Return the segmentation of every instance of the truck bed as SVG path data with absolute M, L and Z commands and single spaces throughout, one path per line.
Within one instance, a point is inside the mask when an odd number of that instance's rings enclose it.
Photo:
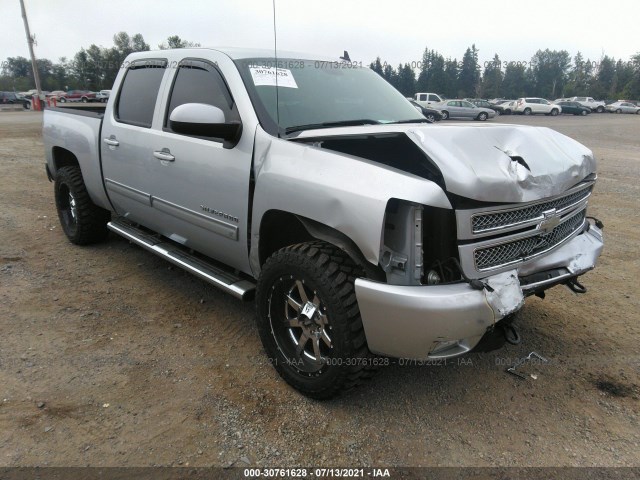
M 102 121 L 104 114 L 104 108 L 86 107 L 50 107 L 44 110 L 43 127 L 43 139 L 47 164 L 50 173 L 55 179 L 57 169 L 64 165 L 68 154 L 76 157 L 80 166 L 84 180 L 92 200 L 95 204 L 107 209 L 111 208 L 106 194 L 101 176 L 100 148 Z

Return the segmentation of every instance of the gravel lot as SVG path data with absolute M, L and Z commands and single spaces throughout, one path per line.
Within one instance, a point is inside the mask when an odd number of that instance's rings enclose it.
M 0 121 L 0 387 L 0 466 L 147 466 L 152 465 L 235 466 L 636 466 L 640 465 L 640 354 L 640 307 L 635 283 L 640 277 L 640 136 L 640 116 L 596 114 L 585 117 L 502 117 L 493 121 L 549 126 L 588 145 L 599 159 L 599 180 L 589 212 L 604 221 L 607 245 L 598 269 L 582 278 L 590 292 L 580 297 L 561 286 L 549 291 L 545 300 L 529 298 L 518 322 L 524 342 L 489 354 L 473 354 L 438 367 L 394 366 L 382 370 L 374 379 L 348 396 L 322 404 L 302 397 L 282 382 L 264 357 L 254 323 L 252 304 L 243 304 L 118 237 L 102 245 L 83 248 L 70 245 L 59 226 L 50 185 L 45 177 L 40 113 L 1 112 Z M 550 360 L 548 364 L 532 365 L 524 369 L 538 378 L 524 381 L 505 373 L 506 364 L 534 350 Z

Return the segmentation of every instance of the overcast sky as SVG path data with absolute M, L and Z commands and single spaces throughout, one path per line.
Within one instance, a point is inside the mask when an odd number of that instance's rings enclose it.
M 394 65 L 420 60 L 425 47 L 433 48 L 445 56 L 460 59 L 466 48 L 474 43 L 479 48 L 481 63 L 498 53 L 502 61 L 528 61 L 537 49 L 566 49 L 572 56 L 580 50 L 587 59 L 598 60 L 603 53 L 626 60 L 640 49 L 640 0 L 587 0 L 577 1 L 555 0 L 521 1 L 515 0 L 449 1 L 441 2 L 410 0 L 276 0 L 278 48 L 335 56 L 348 49 L 351 59 L 368 63 L 378 56 Z M 273 21 L 272 0 L 25 0 L 30 26 L 37 39 L 36 56 L 56 61 L 62 56 L 71 57 L 81 48 L 94 44 L 110 48 L 114 33 L 125 31 L 130 34 L 141 33 L 154 50 L 170 34 L 208 46 L 270 47 L 273 43 Z M 0 60 L 13 56 L 29 56 L 18 0 L 0 0 L 2 11 L 2 27 L 0 31 Z

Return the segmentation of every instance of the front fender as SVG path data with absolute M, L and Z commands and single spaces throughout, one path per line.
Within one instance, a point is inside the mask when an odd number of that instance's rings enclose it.
M 258 250 L 260 226 L 264 214 L 270 210 L 279 210 L 310 219 L 337 230 L 353 241 L 368 262 L 377 265 L 379 260 L 385 211 L 388 201 L 393 198 L 441 208 L 452 209 L 451 205 L 443 190 L 436 183 L 372 161 L 346 154 L 319 148 L 312 144 L 298 143 L 272 137 L 258 127 L 256 134 L 254 170 L 255 184 L 253 203 L 251 246 L 251 264 L 255 274 L 259 274 Z

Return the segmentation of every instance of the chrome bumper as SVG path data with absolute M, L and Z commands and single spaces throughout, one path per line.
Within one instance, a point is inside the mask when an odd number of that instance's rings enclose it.
M 566 274 L 566 278 L 576 277 L 594 268 L 603 246 L 602 232 L 593 224 L 589 229 L 578 235 L 563 246 L 521 269 L 515 269 L 482 279 L 489 287 L 479 291 L 464 283 L 429 286 L 398 286 L 358 278 L 354 285 L 369 349 L 374 353 L 393 357 L 418 359 L 455 357 L 473 349 L 489 328 L 506 316 L 519 310 L 522 306 L 528 289 L 538 291 L 564 280 L 560 275 Z M 558 274 L 534 285 L 527 285 L 525 289 L 520 285 L 519 277 L 553 269 Z

